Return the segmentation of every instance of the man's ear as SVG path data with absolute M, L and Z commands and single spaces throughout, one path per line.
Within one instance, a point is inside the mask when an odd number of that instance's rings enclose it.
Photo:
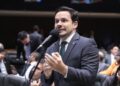
M 73 28 L 77 28 L 78 26 L 78 21 L 74 21 L 73 24 L 74 25 Z

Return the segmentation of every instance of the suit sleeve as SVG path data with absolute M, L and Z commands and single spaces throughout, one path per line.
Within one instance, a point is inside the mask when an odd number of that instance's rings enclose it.
M 20 58 L 21 54 L 22 55 L 24 60 L 26 60 L 25 57 L 25 51 L 24 51 L 22 43 L 21 44 L 18 40 L 17 42 L 17 58 L 21 59 Z
M 91 42 L 90 40 L 84 48 L 83 47 L 81 60 L 80 64 L 81 62 L 81 68 L 68 67 L 68 72 L 66 80 L 71 81 L 78 81 L 85 86 L 88 85 L 86 86 L 91 86 L 91 85 L 95 79 L 97 73 L 98 67 L 98 50 L 95 42 L 91 40 Z

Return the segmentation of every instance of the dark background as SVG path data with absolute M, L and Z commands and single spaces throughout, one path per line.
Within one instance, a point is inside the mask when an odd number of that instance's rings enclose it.
M 0 9 L 15 10 L 31 10 L 36 11 L 34 10 L 45 11 L 53 11 L 60 6 L 64 5 L 72 7 L 81 12 L 120 12 L 120 0 L 101 0 L 100 2 L 91 4 L 84 4 L 86 3 L 80 4 L 72 4 L 70 1 L 72 0 L 43 0 L 40 2 L 26 2 L 23 0 L 0 0 Z
M 71 4 L 69 1 L 71 0 L 60 0 L 60 2 L 57 1 L 59 0 L 43 0 L 43 1 L 38 3 L 34 2 L 32 3 L 28 2 L 24 2 L 24 0 L 7 0 L 9 1 L 4 0 L 0 0 L 0 10 L 15 10 L 20 11 L 18 10 L 25 11 L 56 11 L 54 10 L 60 6 L 65 5 L 66 5 L 74 8 L 80 12 L 94 12 L 116 13 L 120 13 L 120 1 L 118 0 L 105 0 L 102 2 L 90 4 Z M 5 48 L 12 48 L 12 49 L 16 48 L 16 43 L 17 33 L 22 30 L 25 30 L 31 33 L 33 25 L 39 25 L 40 29 L 43 31 L 43 35 L 46 37 L 51 29 L 53 28 L 54 22 L 54 18 L 52 17 L 35 17 L 17 16 L 0 16 L 0 42 L 2 42 L 5 46 Z M 85 36 L 90 37 L 90 32 L 93 31 L 94 31 L 95 37 L 95 39 L 98 45 L 98 47 L 103 47 L 107 48 L 109 44 L 115 43 L 119 45 L 120 43 L 120 18 L 92 18 L 94 17 L 88 18 L 83 17 L 85 18 L 80 17 L 80 19 L 78 31 L 80 34 Z

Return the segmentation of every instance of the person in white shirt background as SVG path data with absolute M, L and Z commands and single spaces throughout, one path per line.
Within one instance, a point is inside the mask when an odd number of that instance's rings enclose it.
M 119 47 L 116 45 L 111 45 L 110 48 L 110 53 L 105 56 L 105 63 L 110 65 L 111 64 L 115 61 L 115 57 L 118 53 L 119 51 Z
M 10 66 L 6 60 L 5 59 L 6 53 L 4 49 L 4 46 L 1 42 L 0 45 L 0 73 L 7 74 L 11 74 L 12 73 L 10 67 Z

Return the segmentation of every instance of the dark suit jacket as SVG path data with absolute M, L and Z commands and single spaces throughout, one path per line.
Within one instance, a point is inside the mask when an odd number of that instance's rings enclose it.
M 37 40 L 42 41 L 43 41 L 44 38 L 42 34 L 41 34 L 36 31 L 35 30 L 32 34 L 31 32 L 31 37 L 32 35 L 38 37 L 39 39 Z
M 30 34 L 30 41 L 31 51 L 32 53 L 35 49 L 36 50 L 37 47 L 41 44 L 42 40 L 41 36 L 36 34 L 37 33 L 32 33 L 34 34 Z M 22 53 L 22 55 L 24 60 L 26 60 L 25 53 L 24 46 L 18 39 L 17 44 L 17 56 L 19 59 Z M 40 52 L 40 50 L 37 51 Z
M 116 86 L 116 83 L 113 83 L 113 82 L 115 78 L 115 76 L 111 76 L 107 77 L 104 81 L 102 86 Z
M 22 70 L 20 75 L 23 76 L 25 75 L 25 73 L 29 67 L 31 65 L 29 64 L 25 64 Z
M 65 78 L 60 74 L 56 72 L 53 73 L 53 75 L 50 80 L 52 80 L 53 79 L 55 83 L 55 86 L 92 86 L 93 82 L 94 83 L 98 68 L 98 51 L 95 41 L 92 39 L 86 38 L 81 36 L 77 33 L 76 33 L 69 44 L 67 49 L 62 59 L 63 59 L 64 62 L 67 66 L 68 64 L 68 71 L 67 78 Z M 58 52 L 59 50 L 59 41 L 58 41 L 53 44 L 47 49 L 47 53 L 51 54 L 53 52 Z M 49 81 L 48 79 L 47 81 Z
M 110 65 L 111 63 L 111 54 L 107 54 L 105 57 L 105 63 Z
M 2 74 L 0 72 L 0 86 L 29 86 L 28 80 L 26 80 L 26 79 L 19 76 L 19 77 L 14 75 L 10 75 Z

